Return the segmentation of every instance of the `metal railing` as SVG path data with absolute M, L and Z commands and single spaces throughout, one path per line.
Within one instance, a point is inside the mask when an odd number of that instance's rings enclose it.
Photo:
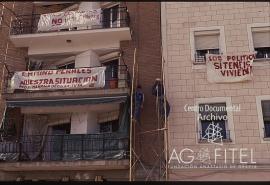
M 231 141 L 230 130 L 226 130 L 225 133 L 226 134 L 221 133 L 222 139 L 222 140 Z M 203 133 L 203 131 L 199 131 L 198 133 L 199 137 L 199 141 L 203 141 L 207 140 L 207 138 L 206 133 Z M 218 137 L 216 137 L 217 139 L 218 141 Z
M 221 54 L 219 49 L 209 49 L 204 51 L 206 51 L 206 53 L 201 53 L 196 50 L 194 56 L 194 60 L 193 64 L 195 65 L 204 64 L 206 63 L 206 55 L 207 53 L 212 54 Z
M 206 62 L 206 57 L 204 56 L 200 56 L 202 55 L 195 54 L 194 56 L 194 60 L 195 59 L 193 64 L 196 64 L 194 65 L 199 64 L 205 64 Z
M 112 20 L 112 17 L 108 18 L 105 18 L 104 15 L 105 15 L 104 10 L 101 11 L 101 15 L 102 19 L 100 23 L 95 25 L 96 24 L 89 26 L 75 27 L 53 31 L 41 31 L 44 32 L 49 32 L 66 31 L 87 30 L 101 29 L 112 28 L 128 27 L 129 25 L 130 19 L 127 7 L 119 7 L 117 8 L 117 12 L 118 14 L 117 19 Z M 16 19 L 12 21 L 10 34 L 13 35 L 28 34 L 41 33 L 38 29 L 38 23 L 40 19 L 41 14 L 33 14 L 29 15 L 18 15 Z
M 129 140 L 127 136 L 119 133 L 101 133 L 99 134 L 76 134 L 54 135 L 35 135 L 23 136 L 18 140 L 14 141 L 10 141 L 0 142 L 0 161 L 63 161 L 86 160 L 95 160 L 102 159 L 100 160 L 113 159 L 124 159 L 128 158 Z
M 105 75 L 105 85 L 103 89 L 107 89 L 124 88 L 128 88 L 130 85 L 130 76 L 127 65 L 119 65 L 115 67 L 112 67 L 106 66 Z M 27 90 L 17 89 L 13 91 L 10 86 L 11 84 L 11 80 L 14 74 L 14 72 L 7 72 L 6 76 L 5 76 L 3 84 L 2 93 L 6 94 L 10 93 L 19 92 L 30 92 L 30 90 Z M 117 74 L 115 76 L 109 75 L 115 72 L 116 70 L 117 72 Z M 60 89 L 58 89 L 50 89 L 49 91 L 56 91 Z M 49 90 L 38 90 L 38 92 L 44 91 L 48 91 Z M 58 69 L 61 70 L 66 70 L 64 69 Z M 95 68 L 93 67 L 88 67 L 91 68 Z M 68 90 L 72 90 L 70 89 L 65 89 Z M 74 90 L 76 89 L 71 89 Z

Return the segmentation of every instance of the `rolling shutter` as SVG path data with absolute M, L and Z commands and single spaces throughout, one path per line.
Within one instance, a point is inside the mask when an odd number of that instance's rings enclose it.
M 197 50 L 214 49 L 218 49 L 219 47 L 219 32 L 218 30 L 214 30 L 212 31 L 198 31 L 194 32 L 195 45 L 195 49 Z
M 259 27 L 257 28 L 252 28 L 252 32 L 254 48 L 269 47 L 270 47 L 270 27 Z

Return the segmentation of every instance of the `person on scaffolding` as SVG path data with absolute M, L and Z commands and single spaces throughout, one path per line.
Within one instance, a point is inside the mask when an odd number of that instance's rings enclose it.
M 137 85 L 137 87 L 135 93 L 135 106 L 134 115 L 135 121 L 139 123 L 140 125 L 141 123 L 141 119 L 140 121 L 141 113 L 142 108 L 143 110 L 144 97 L 144 93 L 143 93 L 141 85 Z
M 156 78 L 156 80 L 152 88 L 152 95 L 156 96 L 156 101 L 157 111 L 160 113 L 162 120 L 165 120 L 165 115 L 166 117 L 167 119 L 170 111 L 170 106 L 167 100 L 166 101 L 166 111 L 165 113 L 164 102 L 164 88 L 160 78 Z

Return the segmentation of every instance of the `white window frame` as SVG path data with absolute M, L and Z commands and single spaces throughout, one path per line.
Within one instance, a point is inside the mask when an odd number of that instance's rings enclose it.
M 251 24 L 247 24 L 247 28 L 248 38 L 249 48 L 250 52 L 255 52 L 254 44 L 253 43 L 252 28 L 267 27 L 269 27 L 270 25 L 270 23 L 253 23 Z M 270 65 L 269 63 L 270 59 L 265 59 L 266 58 L 262 59 L 254 59 L 261 62 L 254 62 L 253 65 L 256 66 L 264 66 L 268 64 L 269 65 Z
M 222 103 L 226 103 L 226 107 L 228 106 L 232 106 L 232 104 L 231 97 L 214 97 L 210 98 L 197 98 L 196 97 L 194 106 L 199 106 L 199 104 L 205 104 Z M 228 117 L 227 124 L 227 129 L 230 130 L 230 136 L 231 142 L 228 142 L 228 144 L 234 144 L 235 142 L 235 135 L 233 119 L 233 115 L 232 111 L 227 111 L 227 119 Z M 195 112 L 195 120 L 196 138 L 196 143 L 199 144 L 209 144 L 207 143 L 200 143 L 199 140 L 198 134 L 201 129 L 201 123 L 199 119 L 198 120 L 199 112 Z
M 226 55 L 227 51 L 226 50 L 226 46 L 225 37 L 224 26 L 212 26 L 208 27 L 199 27 L 191 28 L 190 31 L 190 40 L 191 54 L 192 68 L 195 69 L 202 69 L 206 68 L 206 65 L 196 65 L 194 64 L 195 60 L 195 56 L 194 58 L 196 52 L 195 45 L 195 32 L 202 31 L 208 31 L 219 30 L 219 49 L 222 54 Z
M 258 114 L 259 126 L 259 130 L 261 143 L 270 143 L 270 138 L 264 138 L 264 124 L 263 115 L 262 108 L 262 104 L 261 102 L 265 100 L 270 100 L 270 95 L 265 95 L 261 96 L 256 96 L 257 113 Z

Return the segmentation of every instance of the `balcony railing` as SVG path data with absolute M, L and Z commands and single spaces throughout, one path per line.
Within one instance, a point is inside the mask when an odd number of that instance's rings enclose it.
M 127 65 L 120 65 L 116 66 L 112 66 L 114 67 L 108 66 L 106 66 L 105 75 L 105 85 L 103 89 L 107 89 L 124 88 L 128 88 L 130 84 L 130 77 Z M 15 91 L 13 92 L 10 87 L 11 81 L 12 76 L 13 78 L 14 72 L 7 72 L 6 75 L 3 86 L 2 91 L 2 93 L 6 93 L 23 92 L 30 92 L 29 90 L 15 89 Z M 56 91 L 59 89 L 50 89 L 50 91 Z M 38 90 L 38 92 L 45 91 L 49 91 L 47 90 Z M 68 90 L 72 90 L 70 89 L 65 89 Z
M 63 161 L 86 160 L 95 160 L 118 159 L 126 159 L 128 156 L 129 140 L 127 136 L 119 133 L 102 133 L 98 134 L 76 134 L 54 135 L 35 135 L 25 136 L 21 137 L 18 141 L 10 141 L 0 142 L 0 160 L 3 161 Z
M 128 11 L 126 7 L 118 7 L 116 12 L 118 16 L 115 18 L 111 16 L 107 17 L 105 17 L 105 13 L 103 9 L 101 12 L 101 16 L 102 18 L 100 23 L 89 26 L 72 27 L 67 29 L 62 29 L 55 31 L 38 31 L 38 23 L 40 19 L 41 14 L 22 15 L 18 15 L 16 19 L 12 21 L 10 34 L 13 35 L 27 34 L 31 34 L 45 32 L 69 31 L 84 30 L 104 29 L 109 28 L 116 28 L 127 27 L 129 26 L 129 22 L 130 20 Z M 106 16 L 108 16 L 107 13 Z

